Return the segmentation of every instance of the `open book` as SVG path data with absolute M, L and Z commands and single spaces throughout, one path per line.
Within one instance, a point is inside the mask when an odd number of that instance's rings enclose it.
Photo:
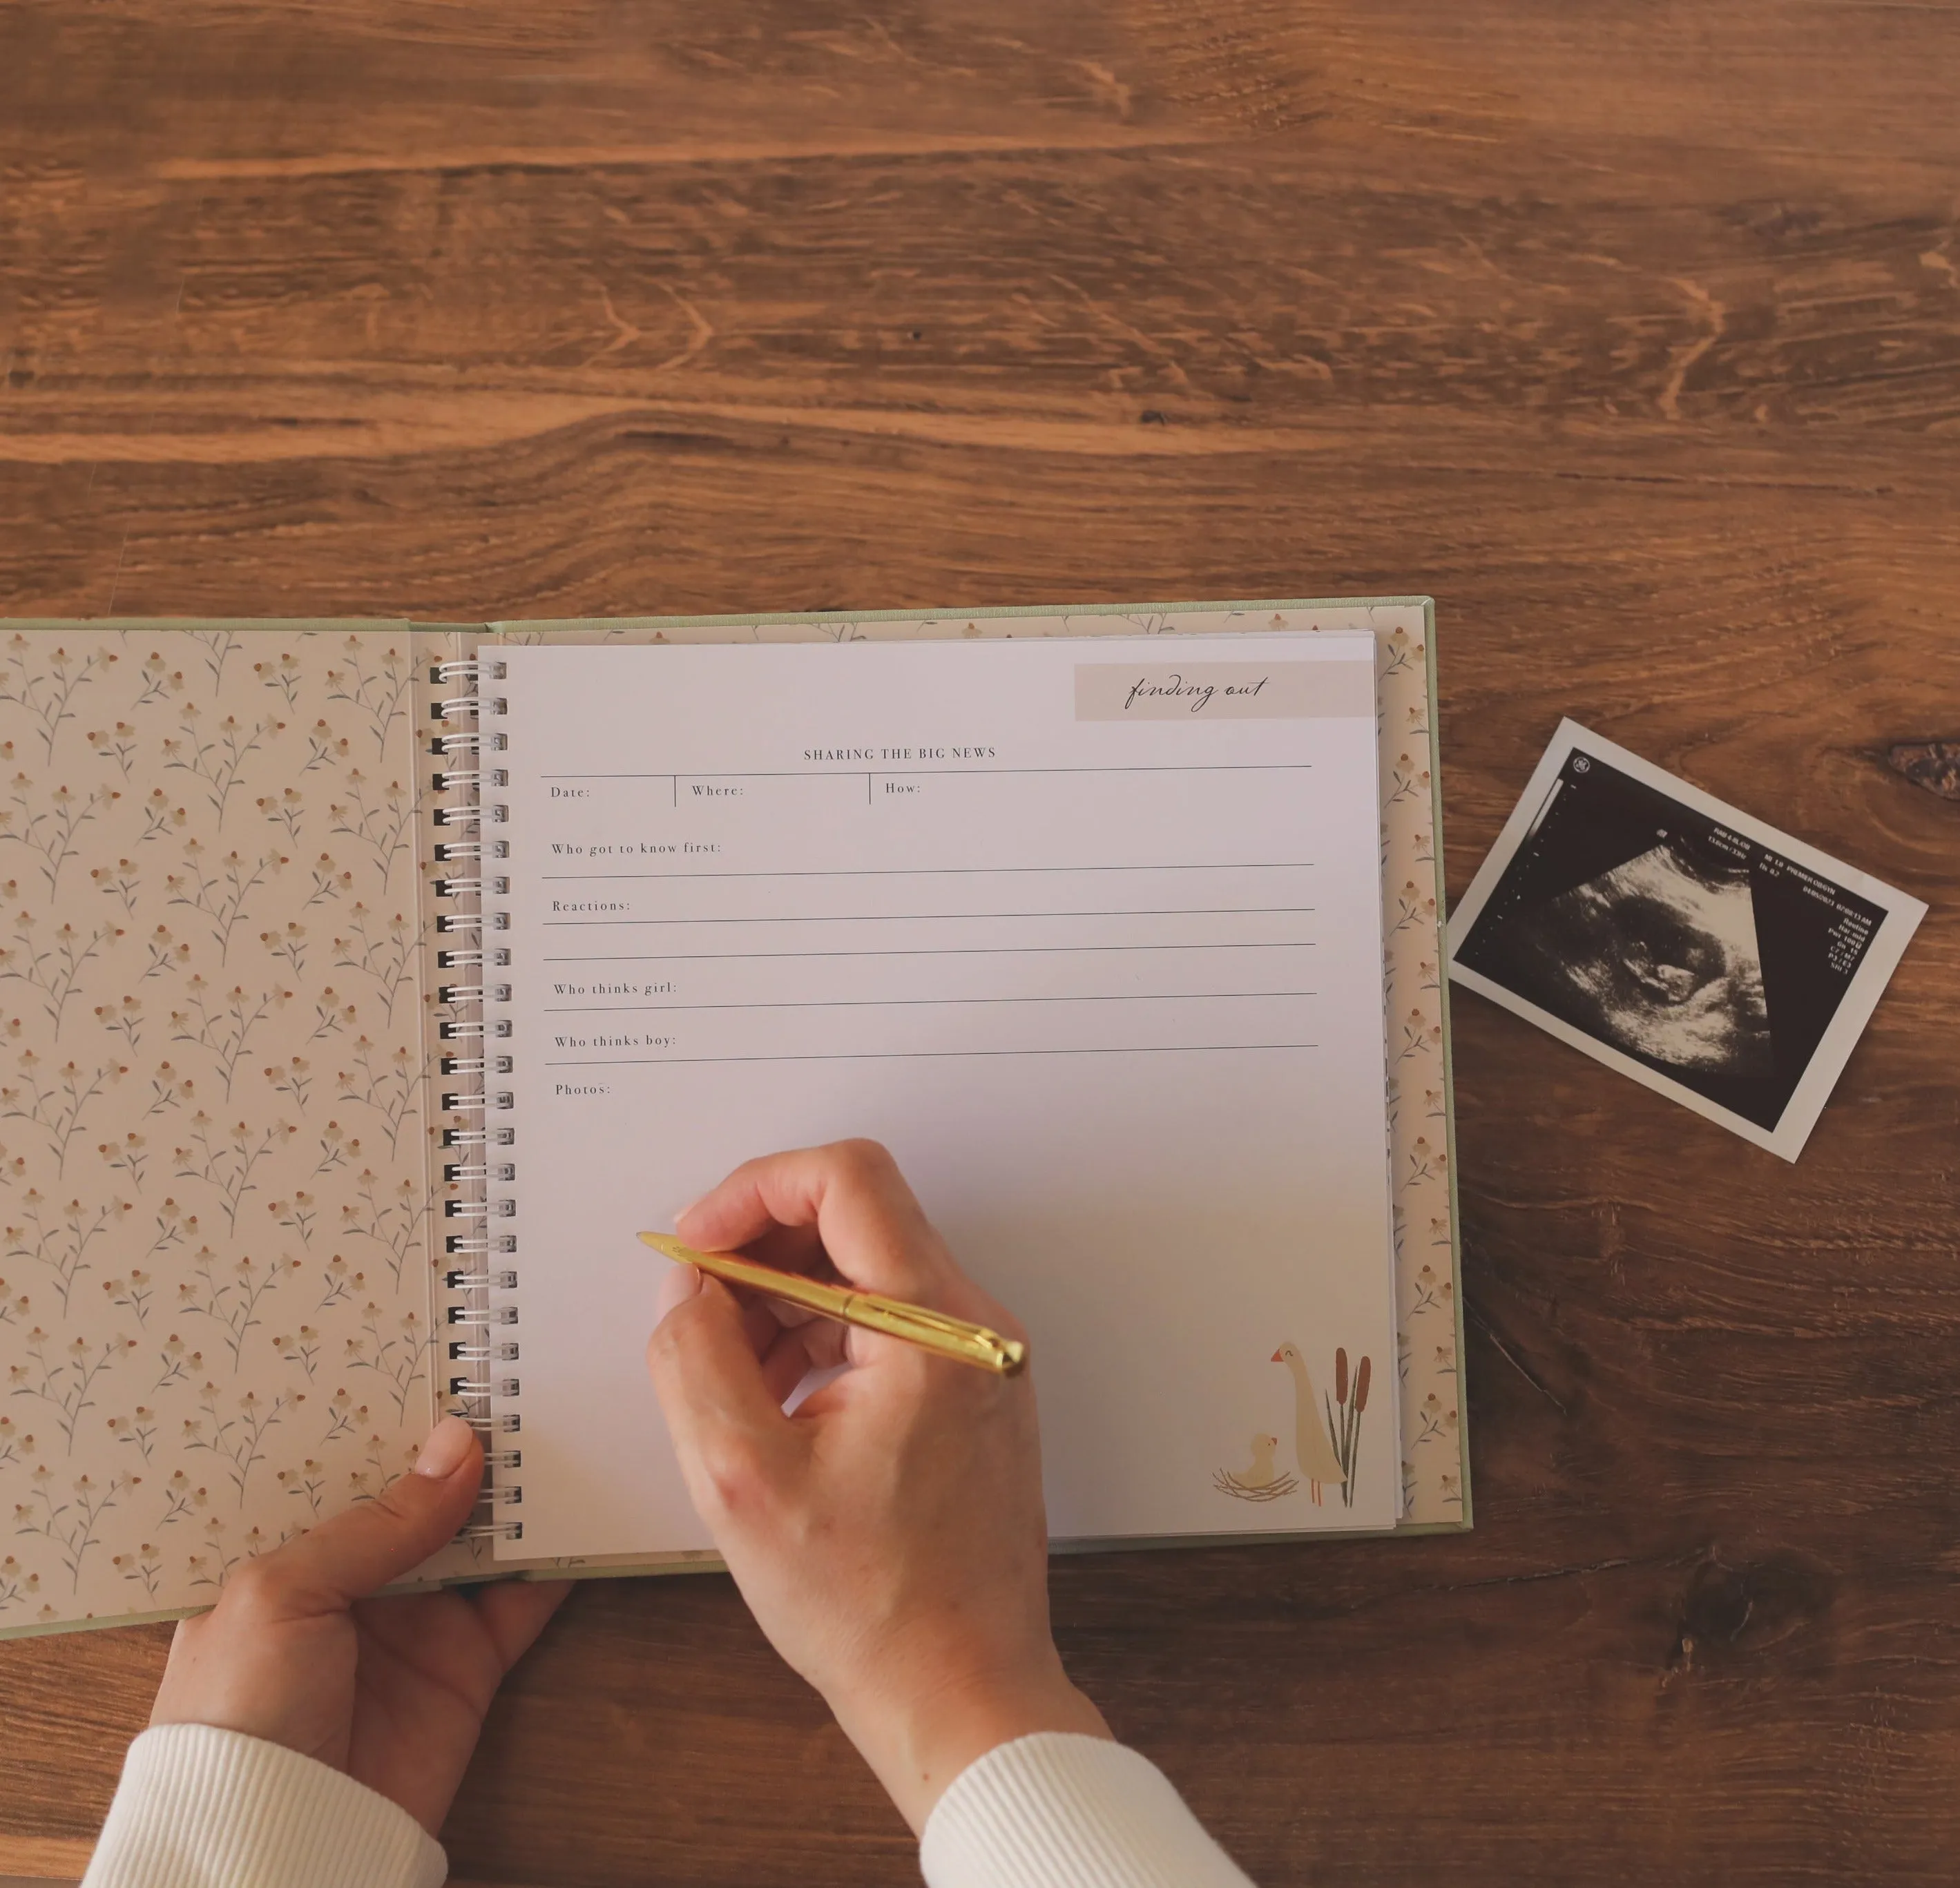
M 233 1567 L 401 1473 L 441 1409 L 460 1410 L 484 1432 L 492 1470 L 479 1516 L 424 1578 L 716 1565 L 682 1489 L 640 1362 L 660 1261 L 635 1240 L 750 1154 L 854 1133 L 886 1141 L 966 1267 L 1029 1325 L 1058 1546 L 1465 1526 L 1429 605 L 1392 599 L 994 613 L 435 626 L 373 622 L 21 625 L 0 666 L 8 787 L 0 933 L 0 1216 L 1 1633 L 164 1615 L 209 1604 Z

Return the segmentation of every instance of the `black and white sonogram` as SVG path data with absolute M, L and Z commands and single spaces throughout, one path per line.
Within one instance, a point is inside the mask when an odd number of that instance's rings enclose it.
M 1512 841 L 1523 806 L 1461 909 L 1452 971 L 1470 986 L 1554 1022 L 1652 1073 L 1651 1086 L 1683 1089 L 1764 1132 L 1755 1137 L 1794 1157 L 1775 1132 L 1855 985 L 1889 914 L 1916 904 L 1846 867 L 1835 878 L 1792 855 L 1822 857 L 1790 841 L 1787 851 L 1716 816 L 1720 805 L 1640 761 L 1567 725 L 1571 739 L 1551 772 L 1558 744 L 1533 782 L 1529 822 Z M 1904 942 L 1899 939 L 1876 979 L 1881 985 Z
M 1679 831 L 1677 823 L 1655 828 L 1650 846 L 1488 931 L 1475 964 L 1588 1033 L 1676 1073 L 1763 1079 L 1774 1076 L 1776 1063 L 1748 869 Z

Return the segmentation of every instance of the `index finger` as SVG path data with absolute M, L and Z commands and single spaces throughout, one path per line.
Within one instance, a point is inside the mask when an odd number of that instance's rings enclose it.
M 934 1302 L 961 1279 L 956 1267 L 888 1151 L 874 1141 L 851 1140 L 769 1155 L 746 1162 L 679 1217 L 676 1230 L 686 1241 L 708 1251 L 732 1251 L 764 1240 L 784 1228 L 812 1228 L 839 1274 L 865 1289 L 927 1303 Z

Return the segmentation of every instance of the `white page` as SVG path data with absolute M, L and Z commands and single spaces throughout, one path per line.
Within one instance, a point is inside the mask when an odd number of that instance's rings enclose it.
M 966 1267 L 1029 1324 L 1041 1403 L 1051 1528 L 1057 1539 L 1392 1525 L 1399 1508 L 1385 1088 L 1373 638 L 1362 634 L 1208 638 L 1201 652 L 1144 637 L 874 644 L 504 647 L 485 730 L 507 737 L 490 835 L 509 843 L 488 943 L 510 954 L 485 1012 L 513 1072 L 491 1076 L 492 1127 L 511 1130 L 515 1184 L 493 1187 L 493 1228 L 514 1237 L 520 1355 L 496 1406 L 521 1416 L 522 1536 L 512 1558 L 670 1551 L 708 1545 L 682 1486 L 642 1364 L 661 1261 L 635 1241 L 752 1155 L 861 1133 L 886 1143 Z M 1299 1471 L 1325 1469 L 1336 1349 L 1370 1359 L 1381 1386 L 1361 1418 L 1351 1493 Z M 1279 1349 L 1290 1343 L 1313 1385 L 1311 1412 Z

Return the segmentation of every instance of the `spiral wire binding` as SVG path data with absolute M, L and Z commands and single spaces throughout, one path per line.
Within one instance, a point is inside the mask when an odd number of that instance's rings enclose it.
M 467 687 L 470 693 L 445 694 L 431 706 L 431 717 L 444 728 L 430 739 L 430 754 L 444 764 L 431 776 L 434 791 L 447 796 L 434 815 L 445 837 L 432 847 L 435 863 L 466 869 L 433 881 L 434 896 L 450 906 L 434 920 L 438 934 L 464 942 L 438 948 L 438 969 L 474 974 L 474 979 L 439 985 L 438 1040 L 472 1045 L 473 1052 L 441 1055 L 441 1108 L 470 1124 L 443 1129 L 442 1146 L 464 1157 L 443 1163 L 444 1182 L 462 1190 L 443 1203 L 444 1256 L 463 1262 L 444 1271 L 444 1286 L 457 1295 L 438 1339 L 444 1363 L 457 1368 L 447 1376 L 446 1392 L 486 1441 L 518 1433 L 519 1415 L 495 1410 L 492 1399 L 516 1397 L 518 1379 L 492 1374 L 492 1366 L 517 1361 L 518 1341 L 501 1333 L 519 1321 L 515 1305 L 492 1304 L 491 1292 L 515 1289 L 516 1272 L 491 1261 L 514 1252 L 514 1236 L 491 1232 L 490 1180 L 514 1178 L 514 1169 L 498 1152 L 511 1144 L 512 1130 L 490 1127 L 487 1076 L 511 1072 L 510 1057 L 485 1053 L 485 962 L 508 961 L 508 951 L 485 951 L 483 860 L 501 854 L 501 841 L 486 849 L 484 827 L 508 818 L 508 808 L 483 805 L 485 784 L 504 784 L 506 775 L 479 765 L 485 742 L 479 726 L 482 682 L 503 666 L 469 659 L 432 665 L 429 680 L 440 691 Z M 486 1448 L 485 1463 L 500 1478 L 480 1498 L 479 1514 L 460 1531 L 463 1539 L 521 1539 L 523 1525 L 495 1511 L 521 1502 L 521 1486 L 501 1478 L 522 1467 L 520 1448 Z M 498 1216 L 509 1216 L 514 1203 L 501 1201 Z M 500 893 L 508 887 L 501 877 L 488 882 Z

